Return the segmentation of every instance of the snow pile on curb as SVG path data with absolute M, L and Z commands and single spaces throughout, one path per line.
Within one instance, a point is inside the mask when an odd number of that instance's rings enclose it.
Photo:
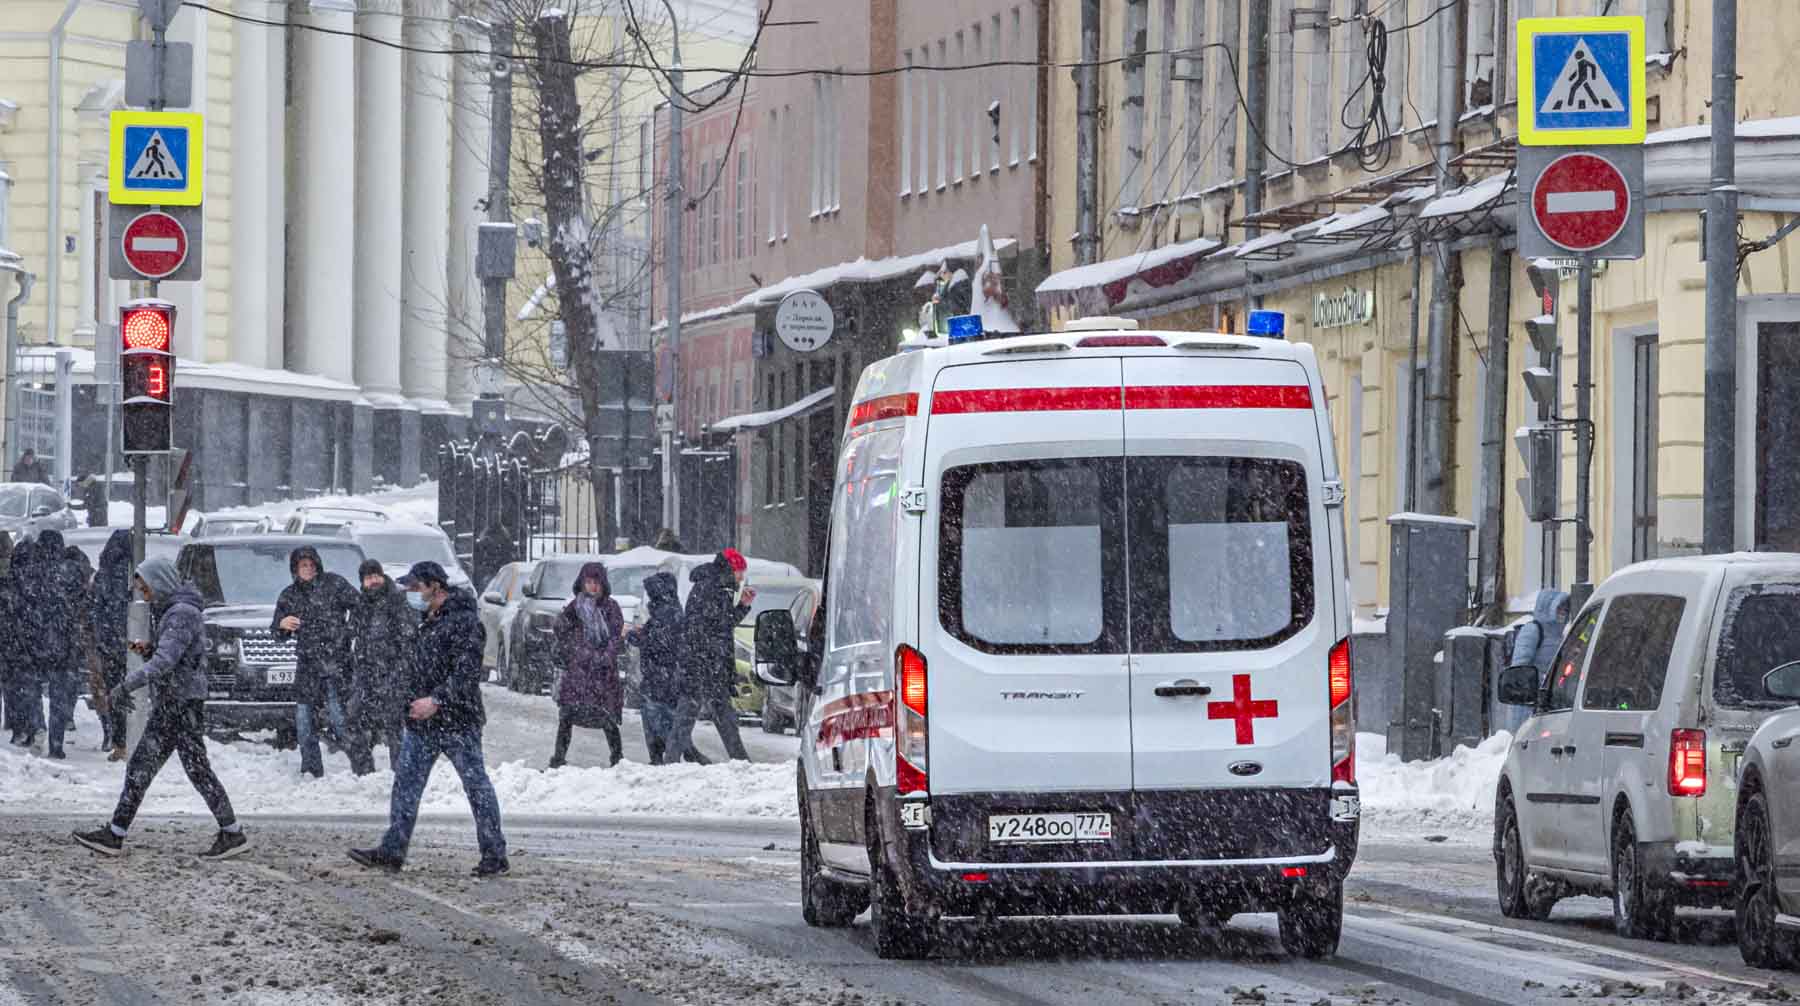
M 1491 840 L 1496 787 L 1513 737 L 1503 731 L 1488 738 L 1475 748 L 1460 747 L 1447 756 L 1436 760 L 1405 763 L 1387 752 L 1384 736 L 1365 732 L 1357 736 L 1357 776 L 1361 791 L 1364 837 L 1395 837 L 1444 836 L 1452 842 L 1483 843 Z
M 489 769 L 504 814 L 615 815 L 789 819 L 797 817 L 792 764 L 729 763 L 654 767 L 629 761 L 612 768 L 564 768 L 547 772 L 538 766 L 512 760 Z M 239 813 L 296 815 L 387 814 L 394 776 L 385 769 L 360 779 L 337 768 L 320 780 L 298 777 L 295 753 L 250 742 L 220 743 L 208 740 L 208 750 L 213 765 Z M 109 813 L 119 794 L 125 766 L 119 764 L 50 761 L 0 747 L 0 812 Z M 173 759 L 153 784 L 143 809 L 144 814 L 207 814 L 205 806 Z M 455 772 L 442 759 L 435 769 L 421 806 L 425 813 L 468 814 L 468 805 Z M 376 750 L 377 765 L 386 765 L 386 750 Z

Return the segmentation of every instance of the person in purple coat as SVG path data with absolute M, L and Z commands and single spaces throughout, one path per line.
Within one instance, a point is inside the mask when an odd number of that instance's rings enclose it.
M 612 599 L 605 567 L 596 561 L 583 565 L 573 589 L 573 597 L 554 623 L 558 652 L 565 663 L 555 694 L 560 713 L 551 769 L 563 767 L 574 726 L 603 730 L 610 748 L 610 764 L 617 764 L 623 756 L 620 724 L 624 689 L 617 667 L 617 655 L 623 643 L 623 616 L 617 603 Z

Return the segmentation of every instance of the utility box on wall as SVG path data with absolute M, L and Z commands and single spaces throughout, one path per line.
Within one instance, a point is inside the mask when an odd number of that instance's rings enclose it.
M 1439 728 L 1438 668 L 1434 658 L 1442 647 L 1444 634 L 1467 620 L 1469 589 L 1469 540 L 1475 526 L 1469 521 L 1445 516 L 1406 513 L 1390 516 L 1390 607 L 1388 633 L 1392 661 L 1398 673 L 1398 688 L 1391 694 L 1387 722 L 1388 749 L 1408 761 L 1432 757 Z

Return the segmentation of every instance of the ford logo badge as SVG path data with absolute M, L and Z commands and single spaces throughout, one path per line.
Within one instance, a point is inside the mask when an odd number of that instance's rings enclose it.
M 1229 764 L 1228 769 L 1233 775 L 1244 777 L 1252 776 L 1261 772 L 1263 767 L 1260 763 L 1252 761 L 1239 761 Z

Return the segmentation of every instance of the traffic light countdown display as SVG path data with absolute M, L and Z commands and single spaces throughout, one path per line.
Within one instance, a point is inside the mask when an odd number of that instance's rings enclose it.
M 120 321 L 121 340 L 120 375 L 122 387 L 123 449 L 125 453 L 161 453 L 171 449 L 172 392 L 176 358 L 171 350 L 176 308 L 171 302 L 153 299 L 140 299 L 122 305 Z

